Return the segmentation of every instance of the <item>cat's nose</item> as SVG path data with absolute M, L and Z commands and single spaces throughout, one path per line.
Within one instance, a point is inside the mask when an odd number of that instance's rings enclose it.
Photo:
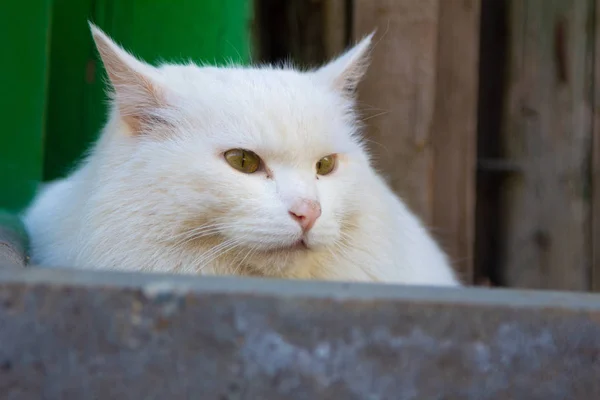
M 305 199 L 301 199 L 293 204 L 293 206 L 289 209 L 289 213 L 300 225 L 303 231 L 306 232 L 310 230 L 313 226 L 316 221 L 321 215 L 321 207 L 319 202 L 311 200 Z

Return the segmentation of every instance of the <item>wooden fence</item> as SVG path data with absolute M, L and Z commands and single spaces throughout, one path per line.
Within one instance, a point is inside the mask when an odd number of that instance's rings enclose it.
M 376 45 L 370 70 L 359 90 L 360 105 L 368 125 L 367 136 L 377 163 L 393 187 L 424 220 L 453 259 L 466 282 L 517 287 L 581 290 L 600 290 L 600 194 L 600 146 L 597 135 L 600 125 L 598 78 L 600 74 L 600 8 L 595 0 L 356 0 L 288 1 L 264 0 L 257 9 L 261 58 L 273 61 L 291 54 L 296 61 L 310 65 L 318 64 L 376 28 Z M 277 19 L 277 25 L 260 22 Z

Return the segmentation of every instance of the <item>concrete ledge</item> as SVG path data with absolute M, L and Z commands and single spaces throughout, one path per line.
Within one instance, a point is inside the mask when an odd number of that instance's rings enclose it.
M 231 278 L 199 278 L 66 270 L 22 269 L 0 269 L 0 391 L 6 399 L 70 398 L 77 399 L 422 399 L 600 399 L 600 297 L 589 294 L 528 292 L 479 289 L 406 288 L 396 286 L 278 281 Z

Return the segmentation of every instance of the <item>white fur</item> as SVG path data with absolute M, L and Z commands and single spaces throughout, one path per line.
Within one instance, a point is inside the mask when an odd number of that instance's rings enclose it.
M 101 31 L 91 28 L 115 91 L 110 118 L 93 150 L 73 174 L 44 188 L 23 216 L 31 237 L 32 262 L 44 266 L 213 274 L 234 274 L 309 279 L 392 282 L 410 284 L 459 285 L 446 257 L 416 218 L 373 170 L 358 132 L 352 92 L 365 69 L 371 39 L 370 35 L 351 50 L 318 71 L 300 72 L 291 68 L 218 68 L 189 65 L 164 65 L 157 68 L 141 63 L 109 40 Z M 291 203 L 301 197 L 320 201 L 323 213 L 307 236 L 308 250 L 276 250 L 296 242 L 302 234 L 299 224 L 287 213 Z M 222 152 L 234 148 L 250 149 L 261 157 L 271 174 L 261 171 L 248 175 L 236 171 L 225 162 Z M 316 177 L 315 163 L 328 154 L 339 154 L 338 166 L 331 175 Z

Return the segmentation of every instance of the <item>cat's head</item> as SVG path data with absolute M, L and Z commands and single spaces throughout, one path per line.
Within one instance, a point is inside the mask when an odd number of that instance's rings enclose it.
M 320 252 L 337 252 L 355 225 L 364 185 L 372 174 L 367 154 L 360 139 L 354 108 L 354 91 L 366 68 L 371 41 L 370 35 L 340 57 L 316 70 L 302 72 L 289 67 L 223 68 L 168 64 L 154 67 L 140 61 L 119 47 L 98 29 L 92 26 L 93 35 L 112 86 L 113 113 L 97 151 L 103 158 L 102 192 L 115 219 L 123 219 L 127 213 L 136 215 L 129 221 L 140 221 L 140 235 L 161 231 L 164 239 L 188 252 L 202 240 L 215 245 L 213 254 L 197 257 L 202 263 L 217 257 L 233 257 L 262 274 L 275 275 Z

